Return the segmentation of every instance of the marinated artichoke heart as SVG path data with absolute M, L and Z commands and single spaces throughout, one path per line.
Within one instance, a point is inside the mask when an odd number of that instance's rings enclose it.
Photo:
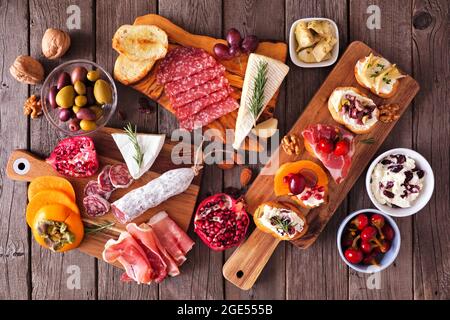
M 298 23 L 295 29 L 295 34 L 298 45 L 296 51 L 298 52 L 301 50 L 312 46 L 320 40 L 320 37 L 316 37 L 311 30 L 308 29 L 307 24 L 306 22 L 302 22 Z
M 295 35 L 298 46 L 296 50 L 299 59 L 304 62 L 309 63 L 314 63 L 323 61 L 331 58 L 331 52 L 334 46 L 337 42 L 333 28 L 333 26 L 328 21 L 316 20 L 308 22 L 299 22 L 295 29 Z

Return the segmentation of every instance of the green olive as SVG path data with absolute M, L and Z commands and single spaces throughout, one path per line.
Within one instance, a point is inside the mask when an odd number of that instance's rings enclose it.
M 87 97 L 85 96 L 79 95 L 75 97 L 75 105 L 78 106 L 82 107 L 86 105 L 87 103 Z
M 94 89 L 94 97 L 98 104 L 108 104 L 112 102 L 112 91 L 111 86 L 104 80 L 100 79 L 95 82 Z
M 79 106 L 76 105 L 72 107 L 72 109 L 75 114 L 79 112 L 78 111 L 83 107 Z
M 97 81 L 100 77 L 100 72 L 97 70 L 92 70 L 87 73 L 87 79 L 92 82 L 93 82 Z
M 96 120 L 100 119 L 102 117 L 103 113 L 103 109 L 101 107 L 97 106 L 92 106 L 88 108 L 94 112 L 96 116 Z
M 74 89 L 78 95 L 85 95 L 86 93 L 86 88 L 85 84 L 81 81 L 80 82 L 79 80 L 74 83 Z
M 80 123 L 80 128 L 84 131 L 90 131 L 96 129 L 97 126 L 95 121 L 83 120 L 81 120 Z
M 73 85 L 69 85 L 64 87 L 57 93 L 56 97 L 56 101 L 57 105 L 63 108 L 68 108 L 73 106 L 74 105 L 75 93 Z

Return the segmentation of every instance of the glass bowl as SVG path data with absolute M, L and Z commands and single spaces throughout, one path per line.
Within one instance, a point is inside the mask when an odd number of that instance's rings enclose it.
M 50 122 L 53 127 L 57 128 L 60 133 L 70 136 L 75 136 L 88 135 L 93 133 L 106 125 L 115 112 L 117 105 L 117 89 L 113 79 L 107 71 L 99 65 L 91 61 L 82 59 L 75 60 L 72 60 L 62 64 L 57 67 L 49 74 L 45 80 L 41 90 L 41 102 L 46 119 Z M 85 68 L 89 71 L 95 69 L 100 71 L 100 78 L 106 81 L 111 86 L 112 92 L 112 103 L 102 105 L 103 114 L 100 118 L 96 120 L 96 129 L 85 131 L 80 129 L 80 130 L 73 131 L 69 130 L 69 122 L 71 121 L 64 122 L 59 119 L 59 108 L 53 108 L 48 100 L 48 95 L 51 87 L 57 84 L 58 78 L 62 72 L 66 72 L 70 75 L 73 69 L 80 66 Z

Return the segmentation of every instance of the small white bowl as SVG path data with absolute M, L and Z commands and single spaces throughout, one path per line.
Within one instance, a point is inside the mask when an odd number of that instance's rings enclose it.
M 293 63 L 298 66 L 305 68 L 309 68 L 324 67 L 329 66 L 335 63 L 338 57 L 339 51 L 339 32 L 336 23 L 332 20 L 325 18 L 304 18 L 295 21 L 291 26 L 290 30 L 289 41 L 289 45 L 290 57 Z M 307 22 L 312 21 L 317 20 L 326 21 L 330 22 L 333 27 L 335 31 L 335 36 L 338 42 L 335 44 L 331 53 L 331 58 L 327 60 L 321 62 L 313 63 L 305 63 L 299 59 L 296 52 L 297 42 L 294 31 L 297 24 L 302 21 Z
M 387 151 L 377 157 L 370 165 L 366 175 L 366 189 L 370 199 L 377 208 L 389 215 L 397 217 L 404 217 L 412 215 L 423 209 L 429 201 L 434 191 L 434 175 L 431 167 L 428 161 L 419 153 L 413 150 L 405 148 L 395 148 Z M 413 159 L 419 168 L 425 172 L 424 181 L 424 185 L 418 197 L 414 202 L 410 208 L 394 208 L 387 205 L 380 204 L 376 199 L 371 190 L 371 178 L 374 168 L 382 159 L 391 154 L 403 154 Z
M 338 230 L 337 235 L 337 245 L 340 256 L 342 259 L 348 266 L 356 271 L 364 273 L 374 273 L 379 272 L 385 269 L 393 263 L 397 256 L 399 252 L 401 243 L 401 238 L 400 231 L 397 225 L 393 219 L 389 216 L 378 210 L 374 209 L 363 209 L 352 213 L 345 218 L 341 224 Z M 344 253 L 342 249 L 341 240 L 344 230 L 348 223 L 356 216 L 361 213 L 370 213 L 372 214 L 377 213 L 383 216 L 393 229 L 395 234 L 391 246 L 390 250 L 385 253 L 382 258 L 378 265 L 372 265 L 352 264 L 345 258 Z

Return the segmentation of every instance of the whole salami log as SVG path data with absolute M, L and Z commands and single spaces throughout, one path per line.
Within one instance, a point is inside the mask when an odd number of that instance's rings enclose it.
M 196 168 L 178 168 L 166 172 L 157 178 L 151 181 L 145 185 L 128 193 L 116 201 L 111 205 L 112 211 L 119 222 L 123 224 L 127 223 L 143 214 L 143 213 L 149 209 L 157 206 L 168 199 L 187 190 L 196 174 Z

